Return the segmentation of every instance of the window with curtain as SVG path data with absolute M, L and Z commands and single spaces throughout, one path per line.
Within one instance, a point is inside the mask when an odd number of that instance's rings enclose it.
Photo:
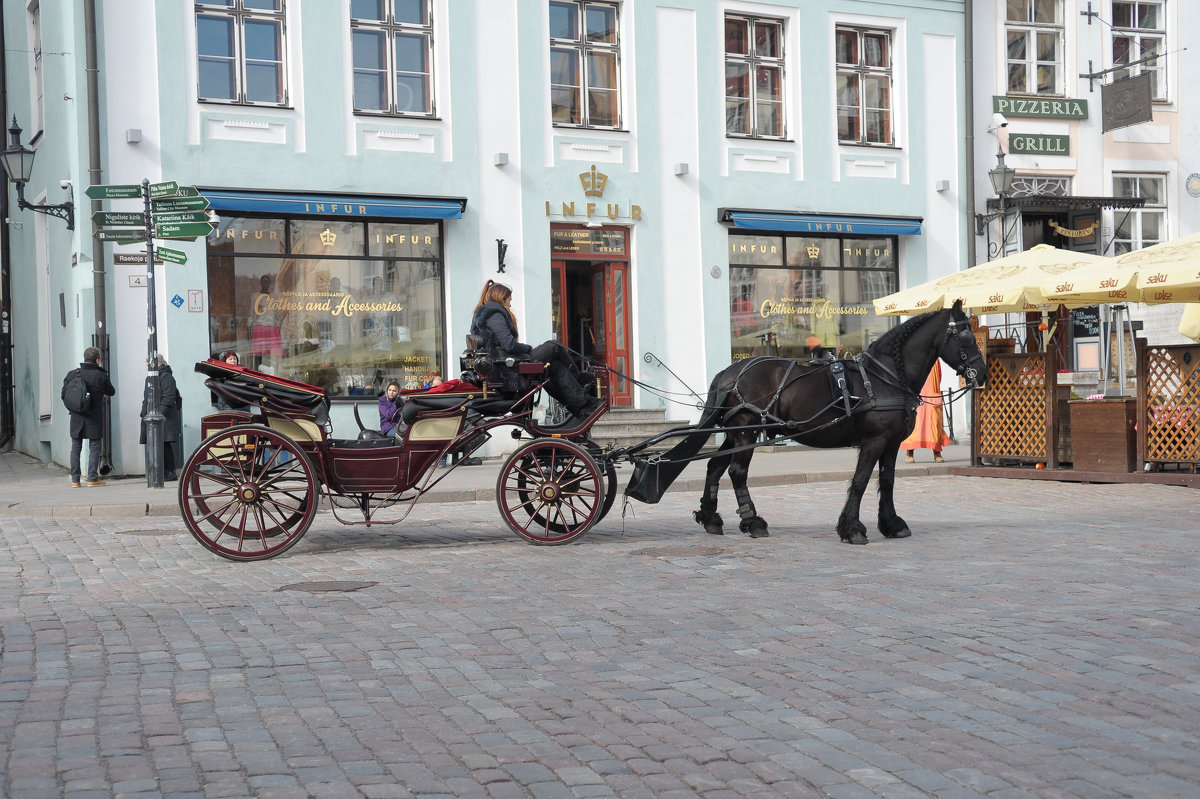
M 1165 17 L 1163 3 L 1150 0 L 1135 2 L 1120 2 L 1114 0 L 1112 7 L 1113 18 L 1112 29 L 1112 60 L 1114 66 L 1131 65 L 1126 68 L 1112 72 L 1114 80 L 1146 73 L 1151 74 L 1152 99 L 1167 101 L 1166 58 L 1158 57 L 1165 53 Z
M 599 128 L 615 128 L 620 126 L 618 6 L 610 3 L 587 2 L 583 0 L 553 0 L 549 4 L 551 111 L 553 124 L 560 125 Z
M 1125 174 L 1113 173 L 1114 197 L 1145 198 L 1145 204 L 1139 209 L 1113 211 L 1114 227 L 1113 255 L 1120 255 L 1132 250 L 1141 249 L 1167 240 L 1166 222 L 1167 212 L 1164 175 L 1144 174 Z
M 1063 25 L 1062 0 L 1006 0 L 1006 27 L 1007 93 L 1012 94 L 1049 95 L 1062 95 L 1065 91 L 1063 83 Z
M 350 0 L 354 111 L 360 113 L 430 116 L 434 115 L 433 84 L 433 27 L 429 0 Z
M 285 63 L 285 0 L 206 0 L 195 4 L 198 63 L 198 97 L 201 101 L 245 104 L 288 105 Z
M 725 40 L 725 97 L 726 131 L 728 135 L 767 138 L 782 138 L 785 134 L 783 99 L 784 66 L 783 55 L 784 26 L 782 20 L 727 15 L 724 22 Z
M 892 96 L 893 68 L 890 31 L 844 27 L 838 27 L 836 31 L 837 106 L 838 136 L 840 142 L 855 144 L 894 144 Z

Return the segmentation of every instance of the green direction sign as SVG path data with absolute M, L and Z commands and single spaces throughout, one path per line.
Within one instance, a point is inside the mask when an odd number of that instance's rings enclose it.
M 180 197 L 195 197 L 202 196 L 196 187 L 192 186 L 179 186 L 175 196 Z
M 209 200 L 202 196 L 196 196 L 192 197 L 177 197 L 157 200 L 153 202 L 153 209 L 155 213 L 162 212 L 176 212 L 194 210 L 202 210 L 208 208 L 210 204 Z
M 94 185 L 86 187 L 85 194 L 88 198 L 95 200 L 141 198 L 142 194 L 141 186 L 134 184 L 115 184 L 111 185 Z
M 128 243 L 146 241 L 146 231 L 143 229 L 99 229 L 93 232 L 94 238 L 103 241 L 122 243 Z
M 209 222 L 211 221 L 209 212 L 203 210 L 179 212 L 180 213 L 158 213 L 156 208 L 153 218 L 156 225 L 165 224 L 174 224 L 188 222 Z
M 215 227 L 212 223 L 206 222 L 183 222 L 185 223 L 155 224 L 154 229 L 154 235 L 159 238 L 176 238 L 196 236 L 207 236 Z
M 182 265 L 187 263 L 187 254 L 182 251 L 160 246 L 155 249 L 155 254 L 164 261 L 170 262 L 176 264 Z
M 146 221 L 145 215 L 141 213 L 123 212 L 107 212 L 99 211 L 92 214 L 92 222 L 96 225 L 104 225 L 127 226 L 144 225 Z
M 172 180 L 158 183 L 149 184 L 149 194 L 151 199 L 175 196 L 179 190 L 179 186 L 177 182 Z

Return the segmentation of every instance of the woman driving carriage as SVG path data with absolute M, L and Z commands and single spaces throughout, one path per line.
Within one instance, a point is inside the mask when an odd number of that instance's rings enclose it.
M 479 337 L 495 364 L 510 356 L 523 360 L 539 361 L 548 364 L 549 381 L 547 385 L 547 392 L 564 405 L 574 417 L 581 419 L 590 415 L 602 401 L 589 395 L 586 386 L 592 385 L 593 377 L 577 368 L 567 349 L 556 341 L 549 340 L 534 348 L 519 341 L 517 324 L 511 310 L 512 289 L 489 279 L 483 289 L 472 318 L 470 333 Z

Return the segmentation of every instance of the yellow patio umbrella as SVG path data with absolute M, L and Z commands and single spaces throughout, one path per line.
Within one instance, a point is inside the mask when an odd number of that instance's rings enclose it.
M 1117 258 L 1118 265 L 1138 269 L 1137 287 L 1143 292 L 1142 301 L 1147 303 L 1194 302 L 1200 300 L 1200 233 L 1195 233 L 1177 239 L 1127 253 Z
M 877 315 L 910 315 L 943 308 L 959 299 L 976 313 L 1006 313 L 1045 310 L 1057 306 L 1058 302 L 1051 302 L 1042 293 L 1042 282 L 1098 262 L 1106 262 L 1110 259 L 1086 253 L 1059 249 L 1042 244 L 1025 251 L 991 261 L 985 264 L 953 274 L 874 300 Z M 1080 306 L 1091 303 L 1080 302 L 1073 305 Z
M 1134 302 L 1142 302 L 1142 291 L 1136 287 L 1139 271 L 1136 264 L 1121 264 L 1117 258 L 1102 258 L 1095 263 L 1070 272 L 1046 278 L 1041 285 L 1042 294 L 1048 301 L 1065 304 L 1071 307 L 1099 304 Z
M 1185 306 L 1178 329 L 1179 333 L 1196 341 L 1200 341 L 1200 303 L 1190 303 Z

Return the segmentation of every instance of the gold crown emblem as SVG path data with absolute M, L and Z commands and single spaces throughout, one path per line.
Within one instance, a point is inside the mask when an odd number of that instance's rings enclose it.
M 810 244 L 807 248 L 807 253 L 810 259 L 817 259 L 820 254 L 820 249 L 819 245 L 814 244 Z
M 586 196 L 602 196 L 605 188 L 608 177 L 606 174 L 598 172 L 596 166 L 592 164 L 590 172 L 579 173 L 579 177 Z
M 332 246 L 336 243 L 337 234 L 333 232 L 328 228 L 327 228 L 319 234 L 321 241 L 324 246 Z

